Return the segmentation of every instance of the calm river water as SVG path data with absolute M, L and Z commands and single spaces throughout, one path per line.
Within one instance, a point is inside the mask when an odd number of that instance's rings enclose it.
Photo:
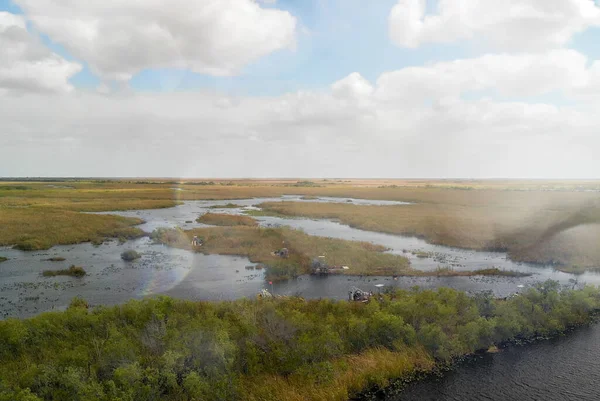
M 600 400 L 600 324 L 591 327 L 580 329 L 561 338 L 521 347 L 510 347 L 497 354 L 488 354 L 467 362 L 441 378 L 427 380 L 410 386 L 399 397 L 391 398 L 387 401 L 477 401 L 481 400 L 500 401 L 594 401 Z

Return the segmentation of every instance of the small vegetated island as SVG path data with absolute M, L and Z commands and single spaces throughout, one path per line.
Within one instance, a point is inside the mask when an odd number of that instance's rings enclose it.
M 341 274 L 350 275 L 381 276 L 471 276 L 475 275 L 520 276 L 529 274 L 502 270 L 496 268 L 470 271 L 456 271 L 452 269 L 443 268 L 427 272 L 410 268 L 410 261 L 404 256 L 386 253 L 387 247 L 365 242 L 314 236 L 287 227 L 269 228 L 258 227 L 258 223 L 249 216 L 223 215 L 207 213 L 196 221 L 217 226 L 193 229 L 185 231 L 180 228 L 161 228 L 154 231 L 151 236 L 155 241 L 171 246 L 207 254 L 239 255 L 248 257 L 252 262 L 266 265 L 266 280 L 273 281 L 287 280 L 312 272 L 316 260 L 326 264 Z M 194 237 L 201 240 L 201 245 L 193 246 Z M 281 249 L 285 249 L 285 258 L 280 254 Z
M 310 273 L 314 259 L 324 255 L 328 263 L 337 266 L 348 266 L 349 270 L 344 270 L 345 274 L 382 275 L 390 276 L 413 272 L 407 259 L 402 256 L 385 253 L 385 247 L 366 242 L 360 242 L 313 236 L 286 227 L 276 228 L 262 228 L 253 223 L 249 225 L 241 225 L 199 228 L 186 231 L 178 228 L 164 228 L 153 231 L 152 238 L 156 241 L 171 246 L 209 254 L 239 255 L 246 256 L 253 262 L 265 264 L 267 280 L 284 280 Z M 194 237 L 202 239 L 202 246 L 191 245 Z M 278 253 L 283 247 L 288 251 L 284 258 Z
M 522 342 L 559 334 L 572 327 L 589 323 L 600 309 L 600 295 L 597 289 L 568 290 L 551 281 L 537 285 L 517 296 L 504 300 L 493 299 L 488 293 L 472 297 L 453 289 L 396 291 L 374 298 L 368 303 L 326 300 L 305 300 L 297 297 L 226 302 L 198 302 L 177 300 L 165 297 L 129 302 L 120 306 L 88 309 L 86 302 L 76 298 L 66 312 L 49 312 L 27 320 L 10 319 L 0 322 L 0 400 L 23 401 L 59 400 L 106 401 L 113 400 L 215 401 L 222 400 L 263 401 L 342 401 L 359 398 L 366 391 L 404 383 L 450 364 L 456 359 L 510 341 Z
M 127 262 L 135 261 L 136 260 L 141 258 L 141 254 L 134 250 L 128 250 L 121 253 L 121 259 Z
M 79 266 L 71 265 L 68 269 L 58 270 L 46 270 L 42 273 L 44 277 L 67 276 L 78 277 L 82 277 L 86 275 L 86 272 L 84 268 Z
M 53 257 L 46 259 L 47 261 L 56 262 L 61 262 L 66 260 L 66 258 L 62 257 Z
M 197 222 L 209 225 L 220 226 L 257 226 L 258 224 L 256 220 L 248 216 L 238 215 L 223 214 L 213 213 L 206 213 L 196 219 Z
M 232 209 L 239 208 L 243 207 L 239 205 L 234 203 L 228 203 L 224 205 L 218 205 L 210 206 L 209 209 Z

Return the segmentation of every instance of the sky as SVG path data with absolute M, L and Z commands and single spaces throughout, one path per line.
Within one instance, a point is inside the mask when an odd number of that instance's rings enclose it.
M 175 0 L 0 0 L 0 177 L 330 177 L 391 178 L 600 178 L 600 5 L 593 0 Z

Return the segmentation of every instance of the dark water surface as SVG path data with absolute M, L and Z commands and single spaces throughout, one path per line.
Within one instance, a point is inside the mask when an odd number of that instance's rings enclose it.
M 561 338 L 520 347 L 512 346 L 496 354 L 487 354 L 465 363 L 453 371 L 446 374 L 441 378 L 431 379 L 411 385 L 398 397 L 388 399 L 387 401 L 475 401 L 483 400 L 500 401 L 600 401 L 600 325 L 596 324 L 590 327 L 579 329 Z

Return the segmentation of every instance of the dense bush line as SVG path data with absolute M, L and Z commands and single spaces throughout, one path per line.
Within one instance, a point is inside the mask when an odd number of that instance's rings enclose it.
M 182 301 L 164 297 L 90 310 L 84 300 L 75 299 L 67 311 L 48 313 L 26 320 L 12 319 L 0 322 L 0 401 L 77 400 L 145 400 L 344 400 L 368 386 L 384 386 L 391 379 L 411 375 L 416 370 L 429 369 L 433 366 L 510 339 L 547 336 L 563 332 L 568 327 L 587 323 L 600 306 L 600 294 L 592 286 L 576 291 L 560 288 L 556 282 L 546 282 L 508 300 L 495 300 L 488 293 L 472 297 L 451 289 L 401 291 L 386 295 L 367 304 L 328 300 L 307 301 L 297 298 L 254 301 L 250 300 L 217 303 Z

